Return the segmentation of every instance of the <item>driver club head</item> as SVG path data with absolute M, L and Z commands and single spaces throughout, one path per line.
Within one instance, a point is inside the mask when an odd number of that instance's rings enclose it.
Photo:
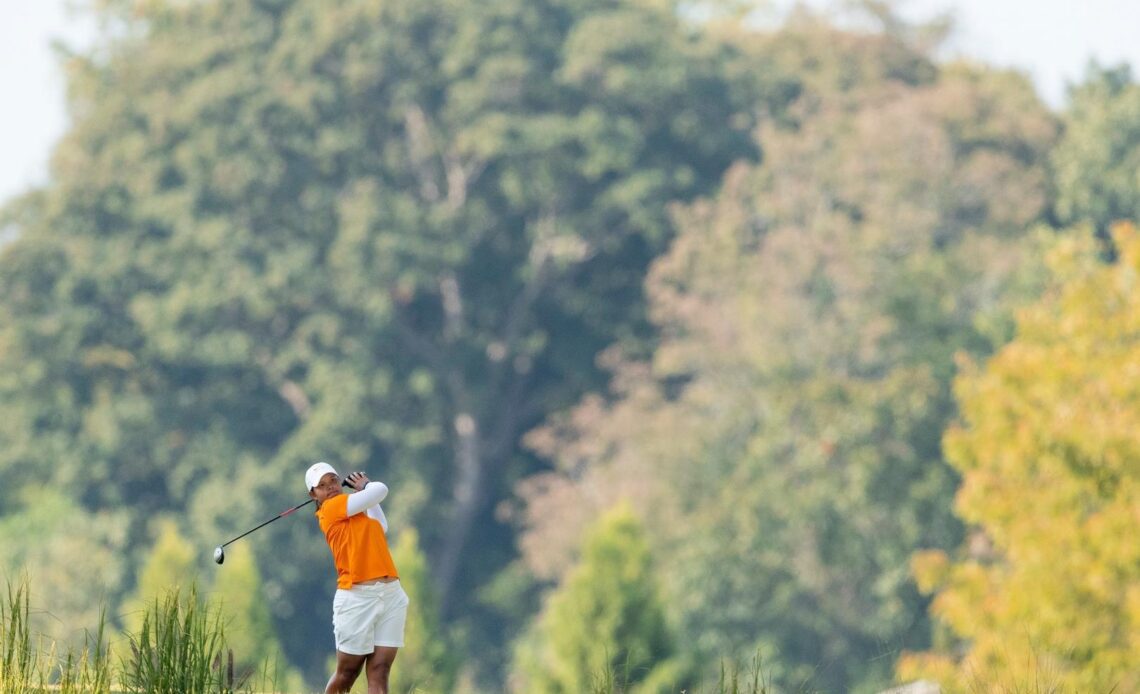
M 223 547 L 219 546 L 214 549 L 214 560 L 217 564 L 221 565 L 224 561 L 225 557 Z

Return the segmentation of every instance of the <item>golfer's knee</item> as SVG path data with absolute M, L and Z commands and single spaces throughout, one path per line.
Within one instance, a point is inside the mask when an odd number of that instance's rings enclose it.
M 369 663 L 368 667 L 371 674 L 379 676 L 386 676 L 390 673 L 392 666 L 392 661 L 380 659 L 376 659 Z
M 342 694 L 350 691 L 356 679 L 355 675 L 351 673 L 345 673 L 339 670 L 332 676 L 326 691 L 338 694 Z
M 361 668 L 359 665 L 354 667 L 338 667 L 333 677 L 337 685 L 343 687 L 343 691 L 347 691 L 352 687 L 360 673 Z

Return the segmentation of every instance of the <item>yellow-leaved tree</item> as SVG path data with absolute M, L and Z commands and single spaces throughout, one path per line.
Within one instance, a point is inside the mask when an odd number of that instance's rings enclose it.
M 947 691 L 1140 691 L 1140 544 L 1135 540 L 1140 521 L 1140 234 L 1131 223 L 1114 227 L 1115 259 L 1106 263 L 1090 232 L 1061 235 L 1049 261 L 1054 281 L 1039 301 L 1019 314 L 1015 338 L 982 368 L 967 364 L 955 385 L 963 422 L 945 435 L 946 455 L 962 476 L 955 510 L 973 529 L 958 557 L 932 551 L 916 556 L 913 569 L 922 589 L 936 594 L 930 609 L 945 629 L 932 650 L 900 659 L 899 678 L 935 677 Z

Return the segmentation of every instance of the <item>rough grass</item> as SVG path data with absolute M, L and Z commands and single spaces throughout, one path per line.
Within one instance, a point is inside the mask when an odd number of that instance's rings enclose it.
M 254 678 L 235 677 L 233 652 L 227 648 L 220 613 L 201 601 L 194 588 L 186 595 L 173 591 L 149 605 L 138 633 L 124 633 L 127 650 L 113 658 L 105 638 L 104 617 L 95 633 L 86 635 L 83 647 L 60 649 L 55 643 L 33 637 L 29 624 L 30 600 L 26 581 L 15 585 L 8 583 L 5 594 L 0 595 L 0 694 L 249 694 L 275 691 L 274 669 L 267 666 Z M 746 665 L 722 661 L 715 681 L 689 689 L 678 690 L 677 694 L 775 694 L 759 653 Z M 594 673 L 588 694 L 622 694 L 635 688 L 629 685 L 628 673 L 613 669 Z M 1030 687 L 974 684 L 972 691 L 999 691 L 1009 694 L 1051 694 L 1060 690 L 1046 676 Z
M 233 694 L 253 691 L 250 682 L 234 679 L 233 654 L 226 648 L 223 627 L 219 614 L 200 601 L 194 588 L 185 597 L 176 590 L 153 602 L 145 613 L 142 626 L 137 634 L 125 633 L 128 650 L 113 659 L 105 639 L 104 617 L 95 633 L 86 635 L 83 648 L 60 650 L 57 645 L 32 636 L 29 623 L 30 603 L 28 585 L 24 582 L 17 585 L 8 584 L 6 594 L 0 602 L 0 692 L 7 694 L 41 694 L 61 692 L 65 694 Z

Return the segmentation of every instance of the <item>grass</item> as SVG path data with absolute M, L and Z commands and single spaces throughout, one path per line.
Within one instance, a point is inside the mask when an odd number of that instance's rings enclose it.
M 754 657 L 748 670 L 742 673 L 739 665 L 735 663 L 726 668 L 723 659 L 721 663 L 717 694 L 769 694 L 771 690 L 770 683 L 763 673 L 763 660 L 759 651 Z
M 149 605 L 138 633 L 124 635 L 128 651 L 113 659 L 105 635 L 105 615 L 94 634 L 87 634 L 82 647 L 62 649 L 39 638 L 33 639 L 29 623 L 30 599 L 26 582 L 14 586 L 9 582 L 6 593 L 0 596 L 0 694 L 143 694 L 253 694 L 253 675 L 235 675 L 233 652 L 227 648 L 220 613 L 203 604 L 194 588 L 185 596 L 173 591 Z M 774 690 L 758 653 L 749 665 L 722 661 L 716 682 L 678 694 L 773 694 Z M 615 668 L 594 673 L 588 694 L 622 694 L 631 689 L 629 673 Z M 1048 677 L 1042 677 L 1031 686 L 998 686 L 996 690 L 1009 694 L 1051 694 L 1060 690 Z M 274 668 L 267 667 L 257 674 L 256 690 L 273 691 L 275 686 Z M 978 681 L 972 691 L 995 691 Z
M 46 650 L 40 640 L 33 642 L 28 621 L 29 609 L 29 596 L 26 584 L 15 586 L 8 584 L 5 598 L 0 604 L 0 627 L 4 631 L 0 635 L 0 690 L 8 694 L 35 694 L 48 691 L 74 694 L 111 691 L 111 673 L 102 624 L 92 638 L 89 634 L 83 648 L 78 652 L 70 647 L 61 654 L 53 642 Z
M 2 641 L 0 641 L 0 689 L 15 694 L 22 694 L 28 691 L 35 691 L 31 688 L 39 669 L 38 650 L 32 646 L 27 618 L 28 610 L 28 598 L 26 585 L 14 588 L 9 584 L 6 599 L 0 606 L 0 625 L 3 629 Z
M 88 634 L 81 649 L 69 648 L 61 652 L 55 643 L 45 644 L 42 639 L 33 640 L 29 624 L 30 602 L 26 582 L 16 586 L 8 584 L 6 597 L 0 604 L 0 692 L 7 694 L 42 694 L 60 692 L 64 694 L 233 694 L 252 691 L 248 682 L 234 676 L 233 653 L 226 647 L 220 615 L 199 601 L 196 589 L 184 597 L 174 590 L 149 606 L 138 634 L 125 634 L 130 652 L 113 661 L 105 639 L 105 616 L 94 635 Z
M 138 635 L 128 635 L 130 655 L 121 662 L 119 683 L 123 691 L 141 694 L 182 694 L 194 692 L 217 692 L 221 694 L 236 692 L 232 652 L 225 648 L 224 633 L 220 615 L 200 603 L 196 590 L 192 589 L 184 599 L 176 590 L 155 601 L 147 610 Z
M 774 690 L 770 682 L 770 678 L 765 675 L 762 656 L 758 652 L 746 668 L 734 661 L 727 663 L 722 659 L 720 664 L 718 680 L 710 688 L 680 689 L 678 694 L 773 694 Z M 638 685 L 631 684 L 631 680 L 628 663 L 622 668 L 605 668 L 593 674 L 590 683 L 589 694 L 620 694 L 638 689 Z M 657 691 L 657 686 L 651 686 L 650 690 Z
M 253 694 L 250 678 L 235 677 L 233 652 L 227 648 L 220 614 L 201 602 L 194 588 L 185 596 L 174 590 L 148 607 L 138 633 L 125 633 L 126 651 L 113 658 L 105 638 L 105 617 L 96 632 L 86 638 L 82 649 L 59 651 L 54 643 L 48 644 L 33 639 L 29 625 L 30 601 L 26 583 L 8 587 L 6 599 L 0 602 L 0 691 L 4 694 L 44 694 L 58 692 L 65 694 Z M 695 689 L 691 694 L 771 694 L 772 690 L 764 678 L 762 664 L 757 655 L 750 668 L 721 664 L 719 680 L 711 690 Z M 617 694 L 629 690 L 629 673 L 610 670 L 595 674 L 589 694 Z M 271 668 L 264 669 L 260 676 L 257 689 L 274 690 Z
M 254 692 L 249 678 L 235 677 L 233 653 L 227 648 L 220 614 L 201 602 L 195 589 L 184 595 L 175 590 L 148 606 L 138 633 L 125 633 L 125 650 L 113 658 L 105 638 L 105 617 L 94 635 L 88 635 L 81 649 L 58 650 L 55 644 L 33 639 L 29 624 L 30 602 L 27 584 L 8 585 L 6 599 L 0 601 L 0 689 L 3 694 L 82 694 L 233 694 Z M 722 663 L 719 682 L 708 694 L 770 694 L 758 657 L 748 670 Z M 628 690 L 628 673 L 609 671 L 599 673 L 593 680 L 590 694 L 615 694 Z M 257 688 L 272 690 L 274 685 L 264 670 Z

